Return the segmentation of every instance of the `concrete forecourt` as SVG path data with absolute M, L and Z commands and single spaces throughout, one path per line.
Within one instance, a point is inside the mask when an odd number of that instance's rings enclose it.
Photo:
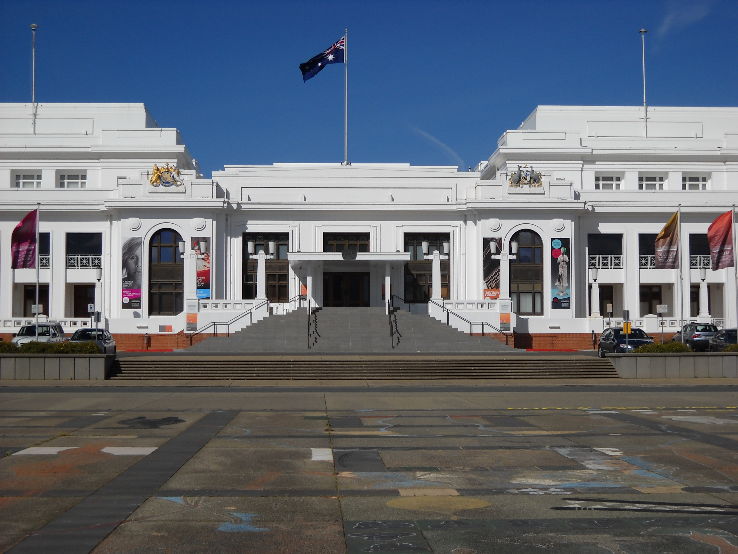
M 449 553 L 524 552 L 723 553 L 738 551 L 738 380 L 607 380 L 585 381 L 419 381 L 151 383 L 5 381 L 0 388 L 0 550 L 12 552 L 428 552 Z

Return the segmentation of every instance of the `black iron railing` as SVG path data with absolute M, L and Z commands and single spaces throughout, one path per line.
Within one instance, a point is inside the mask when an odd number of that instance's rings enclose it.
M 318 319 L 317 314 L 320 309 L 320 306 L 313 306 L 310 300 L 308 300 L 307 334 L 307 348 L 310 349 L 317 344 L 318 340 L 321 336 L 318 330 Z
M 213 335 L 218 337 L 218 328 L 221 326 L 226 326 L 226 336 L 230 336 L 230 326 L 239 321 L 244 317 L 249 316 L 250 324 L 253 324 L 253 315 L 254 311 L 264 306 L 269 304 L 269 300 L 265 300 L 257 305 L 252 306 L 252 307 L 228 321 L 222 322 L 212 322 L 200 329 L 189 335 L 190 346 L 192 345 L 194 336 L 198 335 L 210 329 L 213 329 Z
M 387 308 L 389 331 L 391 341 L 391 345 L 393 349 L 400 345 L 402 335 L 399 330 L 398 326 L 397 313 L 397 309 L 393 306 L 392 299 L 387 301 Z

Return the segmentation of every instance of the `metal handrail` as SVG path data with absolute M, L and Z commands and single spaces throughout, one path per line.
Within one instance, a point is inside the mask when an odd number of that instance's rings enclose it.
M 400 344 L 402 335 L 399 331 L 396 311 L 393 305 L 392 299 L 387 300 L 387 308 L 388 318 L 389 332 L 391 341 L 391 345 L 393 349 Z M 397 336 L 397 342 L 395 345 L 395 336 Z
M 247 315 L 250 317 L 250 324 L 253 324 L 253 311 L 269 303 L 268 299 L 261 303 L 250 308 L 227 322 L 211 322 L 201 329 L 200 329 L 189 335 L 190 346 L 192 346 L 194 336 L 202 333 L 211 328 L 215 329 L 213 335 L 217 336 L 218 334 L 217 330 L 219 325 L 226 325 L 227 329 L 226 336 L 230 336 L 230 326 Z
M 508 334 L 497 327 L 487 322 L 473 322 L 457 313 L 449 309 L 444 305 L 436 302 L 432 299 L 429 299 L 429 302 L 441 308 L 446 314 L 446 324 L 450 327 L 450 314 L 469 324 L 469 333 L 472 334 L 474 325 L 482 325 L 482 336 L 485 336 L 485 325 L 489 326 L 492 329 L 503 335 L 507 338 Z
M 317 344 L 318 340 L 321 336 L 318 330 L 318 324 L 317 313 L 321 307 L 311 307 L 311 301 L 308 300 L 307 334 L 307 348 L 310 349 Z

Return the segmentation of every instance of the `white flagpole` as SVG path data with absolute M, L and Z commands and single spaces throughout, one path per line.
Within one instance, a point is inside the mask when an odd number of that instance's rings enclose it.
M 736 244 L 738 244 L 738 239 L 735 235 L 735 204 L 733 204 L 733 216 L 730 221 L 730 231 L 733 235 L 733 275 L 735 278 L 735 318 L 734 325 L 738 328 L 738 258 L 736 258 Z
M 346 166 L 350 165 L 348 154 L 348 29 L 345 27 L 344 42 L 344 163 Z
M 32 32 L 32 101 L 33 118 L 32 120 L 33 132 L 35 135 L 36 129 L 36 118 L 37 114 L 36 93 L 36 32 L 38 25 L 34 23 L 29 26 Z
M 681 331 L 684 324 L 684 305 L 683 260 L 682 237 L 681 206 L 679 203 L 678 208 L 678 243 L 679 283 L 680 316 L 680 335 L 682 339 L 684 343 L 684 337 Z M 691 277 L 690 279 L 690 292 L 691 290 Z
M 639 31 L 642 41 L 642 72 L 643 94 L 644 127 L 645 137 L 648 137 L 648 128 L 647 121 L 648 117 L 647 112 L 646 87 L 646 76 L 645 53 L 645 35 L 648 31 L 644 28 L 641 28 Z
M 37 208 L 35 235 L 36 246 L 35 251 L 36 284 L 35 295 L 35 326 L 36 342 L 38 342 L 39 294 L 40 259 L 40 243 L 39 239 L 40 215 L 40 203 L 37 203 Z

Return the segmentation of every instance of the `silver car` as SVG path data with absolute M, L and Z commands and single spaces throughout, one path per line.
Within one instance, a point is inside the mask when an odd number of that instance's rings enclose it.
M 100 352 L 104 354 L 116 354 L 116 343 L 110 332 L 104 329 L 96 328 L 83 328 L 75 331 L 70 340 L 70 342 L 94 342 L 97 346 Z
M 58 322 L 45 322 L 38 324 L 38 335 L 36 332 L 36 324 L 22 326 L 19 330 L 13 337 L 11 342 L 18 345 L 24 344 L 30 342 L 64 342 L 64 332 L 61 326 Z

